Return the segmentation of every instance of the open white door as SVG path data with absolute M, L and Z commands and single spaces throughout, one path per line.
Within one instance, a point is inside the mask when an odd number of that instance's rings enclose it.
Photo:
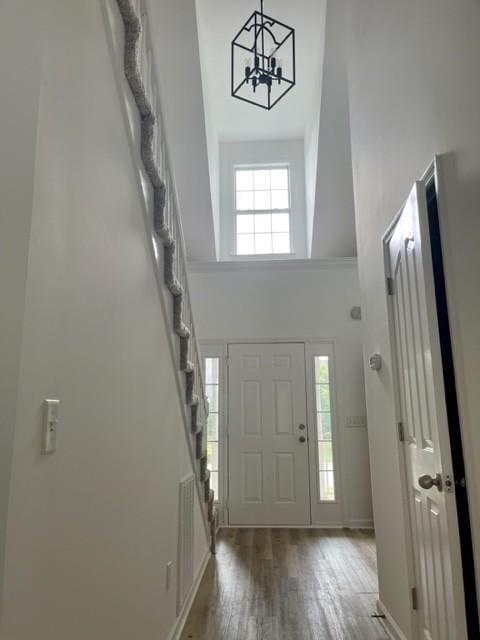
M 424 640 L 463 640 L 467 639 L 461 557 L 446 406 L 429 233 L 425 184 L 417 181 L 396 223 L 385 241 L 386 266 L 389 285 L 392 344 L 396 362 L 396 381 L 398 389 L 400 419 L 404 432 L 404 443 L 407 487 L 418 597 L 418 611 L 419 639 Z
M 243 344 L 229 345 L 229 386 L 228 433 L 229 471 L 229 523 L 236 525 L 310 525 L 309 469 L 308 464 L 308 431 L 306 423 L 305 359 L 304 344 Z

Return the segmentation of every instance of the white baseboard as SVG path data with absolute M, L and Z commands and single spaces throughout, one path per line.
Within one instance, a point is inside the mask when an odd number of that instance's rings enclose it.
M 376 605 L 378 613 L 386 617 L 380 619 L 380 621 L 391 640 L 408 640 L 407 638 L 398 626 L 393 618 L 381 600 L 377 600 L 377 604 Z
M 374 528 L 374 524 L 373 520 L 369 519 L 370 520 L 362 519 L 352 519 L 345 525 L 347 528 L 354 529 L 366 529 L 373 530 Z
M 178 640 L 182 633 L 191 608 L 203 577 L 209 560 L 211 556 L 210 551 L 207 551 L 203 559 L 193 584 L 181 610 L 168 637 L 168 640 Z
M 372 520 L 353 520 L 347 523 L 340 522 L 322 523 L 317 523 L 302 525 L 253 525 L 255 524 L 248 525 L 220 524 L 219 528 L 232 529 L 252 528 L 259 529 L 265 528 L 270 529 L 282 528 L 297 529 L 357 529 L 374 530 L 374 525 Z

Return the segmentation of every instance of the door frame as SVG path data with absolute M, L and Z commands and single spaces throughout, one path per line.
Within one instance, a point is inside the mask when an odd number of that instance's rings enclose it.
M 427 199 L 429 191 L 433 190 L 435 194 L 436 210 L 433 216 L 429 205 L 428 212 L 429 237 L 431 246 L 431 258 L 434 275 L 438 322 L 438 334 L 442 359 L 442 374 L 445 380 L 449 380 L 452 393 L 446 395 L 450 445 L 454 478 L 456 482 L 460 479 L 465 480 L 465 453 L 462 441 L 461 419 L 458 398 L 457 380 L 453 349 L 453 329 L 450 323 L 447 286 L 445 275 L 445 254 L 442 243 L 442 216 L 441 211 L 445 201 L 442 191 L 442 156 L 436 155 L 420 179 L 424 182 Z M 466 621 L 468 638 L 480 637 L 477 590 L 475 574 L 475 562 L 470 514 L 467 496 L 467 486 L 457 486 L 455 491 L 461 558 Z M 407 568 L 410 589 L 417 588 L 415 560 L 413 550 L 413 525 L 408 501 L 406 453 L 401 441 L 397 439 L 398 454 L 401 461 L 401 491 L 404 516 L 406 547 L 409 564 Z M 398 424 L 401 403 L 397 370 L 397 355 L 395 345 L 393 303 L 386 286 L 385 292 L 387 307 L 389 342 L 393 368 L 392 372 L 396 422 Z M 382 248 L 385 279 L 389 274 L 389 242 L 404 209 L 403 203 L 382 237 Z M 415 615 L 414 634 L 418 634 L 418 626 Z M 435 226 L 436 236 L 432 243 L 432 230 Z M 438 305 L 442 306 L 443 318 Z
M 289 528 L 340 528 L 348 525 L 345 520 L 348 509 L 345 500 L 346 494 L 344 490 L 346 483 L 342 461 L 342 452 L 344 448 L 342 422 L 343 417 L 340 411 L 337 388 L 336 338 L 296 337 L 268 338 L 241 338 L 205 339 L 200 341 L 201 357 L 217 357 L 221 358 L 220 369 L 220 411 L 219 440 L 220 492 L 219 509 L 221 526 L 229 527 L 228 507 L 229 489 L 229 472 L 227 435 L 227 425 L 229 405 L 228 346 L 235 344 L 303 344 L 305 353 L 306 406 L 307 422 L 307 429 L 309 440 L 309 472 L 308 476 L 310 500 L 310 525 L 293 525 Z M 312 348 L 316 344 L 325 346 L 326 355 L 331 356 L 332 395 L 331 404 L 335 434 L 333 438 L 333 452 L 336 469 L 335 475 L 336 491 L 336 500 L 329 503 L 321 503 L 317 501 L 316 480 L 317 459 L 313 446 L 316 425 L 312 421 L 315 415 L 315 400 L 313 384 L 313 376 L 308 364 L 309 357 L 313 355 Z M 325 523 L 316 523 L 313 514 L 314 503 L 330 507 L 335 506 L 338 513 L 337 517 Z M 237 524 L 235 528 L 243 528 Z

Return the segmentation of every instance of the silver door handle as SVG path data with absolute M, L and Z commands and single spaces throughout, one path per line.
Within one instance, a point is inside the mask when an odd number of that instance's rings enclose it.
M 419 477 L 418 482 L 421 488 L 428 490 L 436 486 L 438 491 L 442 491 L 443 487 L 441 474 L 437 474 L 435 478 L 432 478 L 430 475 L 426 474 Z

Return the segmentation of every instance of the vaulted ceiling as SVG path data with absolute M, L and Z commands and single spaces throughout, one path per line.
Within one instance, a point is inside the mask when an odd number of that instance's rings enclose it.
M 269 112 L 232 98 L 230 87 L 230 43 L 252 12 L 260 9 L 260 0 L 197 0 L 197 11 L 205 104 L 211 121 L 220 142 L 262 140 L 271 139 L 280 140 L 304 137 L 307 126 L 314 110 L 314 102 L 320 91 L 323 52 L 324 46 L 325 0 L 265 0 L 264 7 L 265 13 L 294 28 L 296 41 L 297 86 Z
M 220 142 L 299 139 L 304 139 L 305 148 L 307 205 L 306 218 L 307 235 L 312 257 L 356 256 L 351 166 L 348 100 L 344 59 L 345 47 L 344 0 L 265 0 L 265 12 L 296 28 L 297 86 L 271 111 L 265 111 L 232 98 L 230 94 L 230 42 L 244 22 L 260 4 L 254 0 L 146 0 L 151 17 L 153 41 L 171 157 L 173 162 L 189 260 L 212 261 L 217 259 L 219 228 L 219 182 L 218 150 Z

